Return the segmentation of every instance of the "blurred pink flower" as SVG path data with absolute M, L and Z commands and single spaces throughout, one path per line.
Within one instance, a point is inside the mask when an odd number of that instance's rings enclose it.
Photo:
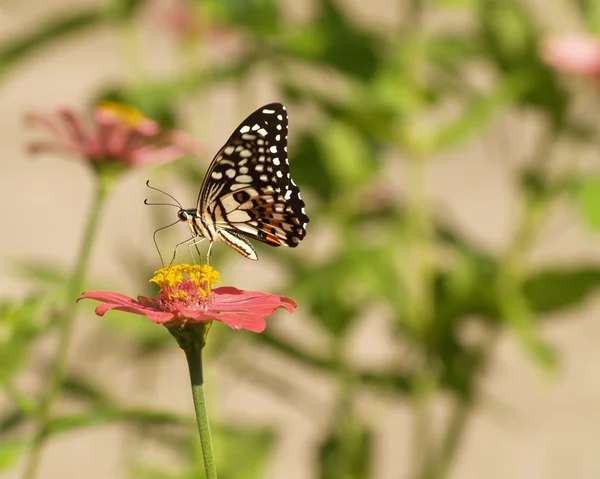
M 158 123 L 145 117 L 136 109 L 128 105 L 111 102 L 106 102 L 99 105 L 94 112 L 93 124 L 90 129 L 85 125 L 85 121 L 73 110 L 66 107 L 58 108 L 55 113 L 47 114 L 30 113 L 25 120 L 29 125 L 43 129 L 50 135 L 49 139 L 31 141 L 28 145 L 28 151 L 33 154 L 49 152 L 56 153 L 66 153 L 86 159 L 92 164 L 113 163 L 128 167 L 167 163 L 175 160 L 189 153 L 195 153 L 198 149 L 188 135 L 181 131 L 163 131 Z
M 78 300 L 87 298 L 103 302 L 95 308 L 96 315 L 103 316 L 107 311 L 116 310 L 147 316 L 151 321 L 164 325 L 169 328 L 183 329 L 187 325 L 220 321 L 235 329 L 245 329 L 255 332 L 262 332 L 266 326 L 265 318 L 272 315 L 279 308 L 283 308 L 292 313 L 298 305 L 292 298 L 254 291 L 246 291 L 231 287 L 221 287 L 213 289 L 213 284 L 220 283 L 219 274 L 208 265 L 194 266 L 183 264 L 163 268 L 155 272 L 155 276 L 150 281 L 158 284 L 160 288 L 159 298 L 149 298 L 140 296 L 135 300 L 121 293 L 97 291 L 83 293 Z
M 600 39 L 589 35 L 581 34 L 573 34 L 569 35 L 562 35 L 550 36 L 543 41 L 541 48 L 541 57 L 549 66 L 561 72 L 581 76 L 592 80 L 600 85 Z
M 191 61 L 194 55 L 200 55 L 200 50 L 194 50 L 195 46 L 203 44 L 202 50 L 210 61 L 217 65 L 235 56 L 247 47 L 248 41 L 239 30 L 220 21 L 217 15 L 202 3 L 195 3 L 184 0 L 175 0 L 166 4 L 162 2 L 154 4 L 155 8 L 156 23 L 162 28 L 170 33 L 177 41 L 182 42 L 193 47 L 188 52 Z
M 160 24 L 170 32 L 176 36 L 182 38 L 191 38 L 207 36 L 214 40 L 219 40 L 226 36 L 231 30 L 222 26 L 216 22 L 209 20 L 210 16 L 202 11 L 199 5 L 194 7 L 189 1 L 183 0 L 179 0 L 165 4 L 159 4 L 156 8 L 156 15 Z

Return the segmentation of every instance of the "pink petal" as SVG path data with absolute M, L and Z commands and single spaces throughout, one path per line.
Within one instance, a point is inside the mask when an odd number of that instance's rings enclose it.
M 148 119 L 143 119 L 140 123 L 134 130 L 146 136 L 154 136 L 158 134 L 161 130 L 160 125 L 156 122 L 152 120 Z
M 94 118 L 96 125 L 96 134 L 97 148 L 103 152 L 102 156 L 105 158 L 120 159 L 125 145 L 132 130 L 124 125 L 112 112 L 101 108 L 97 108 L 94 114 Z
M 181 130 L 170 130 L 169 133 L 169 140 L 172 144 L 174 146 L 180 149 L 186 153 L 192 155 L 199 156 L 203 153 L 203 149 L 200 143 L 195 140 L 187 133 Z
M 600 74 L 600 41 L 596 38 L 584 35 L 564 35 L 547 38 L 542 44 L 541 55 L 545 62 L 557 70 L 569 73 L 587 76 L 595 76 Z
M 77 300 L 86 299 L 93 299 L 105 303 L 96 307 L 95 311 L 97 315 L 102 316 L 108 311 L 113 310 L 123 311 L 146 316 L 152 321 L 156 323 L 164 323 L 174 319 L 174 313 L 160 311 L 157 307 L 148 306 L 140 303 L 125 295 L 119 293 L 100 291 L 84 292 Z
M 139 166 L 150 164 L 165 164 L 176 160 L 184 156 L 185 152 L 178 147 L 172 146 L 162 148 L 158 148 L 147 146 L 139 148 L 131 153 L 131 160 L 132 164 Z
M 262 332 L 266 326 L 265 318 L 272 315 L 276 309 L 282 307 L 292 313 L 298 304 L 291 298 L 264 293 L 256 291 L 246 291 L 231 287 L 221 287 L 213 290 L 214 302 L 207 314 L 218 320 L 227 324 L 231 327 L 237 329 L 241 328 L 256 332 Z
M 255 291 L 240 290 L 234 287 L 220 287 L 213 290 L 215 297 L 215 306 L 210 309 L 227 310 L 239 310 L 241 309 L 249 311 L 261 312 L 269 310 L 271 313 L 280 306 L 292 313 L 298 304 L 292 298 Z
M 254 332 L 261 333 L 266 327 L 266 323 L 265 316 L 251 313 L 249 312 L 209 312 L 206 313 L 210 318 L 224 323 L 234 329 L 245 329 Z
M 104 108 L 100 107 L 96 107 L 94 111 L 94 120 L 98 123 L 106 124 L 110 124 L 114 125 L 120 123 L 119 119 L 117 117 L 114 112 L 109 109 Z
M 91 148 L 93 152 L 93 156 L 96 158 L 109 158 L 108 144 L 109 145 L 114 132 L 119 127 L 113 122 L 99 120 L 98 110 L 95 115 L 95 133 L 91 142 Z
M 141 135 L 134 131 L 132 131 L 128 137 L 126 142 L 122 149 L 121 153 L 121 157 L 127 160 L 128 164 L 138 165 L 135 157 L 136 151 L 143 147 L 147 142 L 147 138 Z
M 81 147 L 71 136 L 68 131 L 66 131 L 63 125 L 50 115 L 42 115 L 34 113 L 31 113 L 26 116 L 26 121 L 30 126 L 39 127 L 43 129 L 52 136 L 57 145 L 71 153 L 78 155 L 85 156 L 85 152 Z
M 107 149 L 109 157 L 114 158 L 125 161 L 126 160 L 123 156 L 125 148 L 131 134 L 131 131 L 118 125 L 116 125 L 112 132 L 112 134 L 107 140 L 109 141 L 103 146 Z
M 68 135 L 72 142 L 82 151 L 87 152 L 90 139 L 81 119 L 71 108 L 64 107 L 59 110 L 59 114 L 62 120 Z
M 276 309 L 282 307 L 292 313 L 297 306 L 296 302 L 292 298 L 264 293 L 256 291 L 245 291 L 232 287 L 221 287 L 213 290 L 213 300 L 209 309 L 188 308 L 184 303 L 170 302 L 169 311 L 162 310 L 160 299 L 139 296 L 137 301 L 123 294 L 103 291 L 85 292 L 78 300 L 83 298 L 94 299 L 103 303 L 96 308 L 96 313 L 101 316 L 110 310 L 118 310 L 146 316 L 155 323 L 165 323 L 175 320 L 187 320 L 194 322 L 220 321 L 235 329 L 245 329 L 255 332 L 262 332 L 266 326 L 265 318 L 272 315 Z
M 186 319 L 197 322 L 202 322 L 211 321 L 213 318 L 209 317 L 203 309 L 192 308 L 188 308 L 183 305 L 178 305 L 172 304 L 170 307 L 175 310 L 175 314 L 177 318 L 182 319 Z
M 137 299 L 138 302 L 143 305 L 155 308 L 159 308 L 160 302 L 161 301 L 157 298 L 150 298 L 142 296 L 138 296 Z
M 36 127 L 40 127 L 44 129 L 49 133 L 57 136 L 61 133 L 59 129 L 55 123 L 50 119 L 46 116 L 35 113 L 28 113 L 25 118 L 25 122 L 26 122 L 28 126 Z
M 198 35 L 203 31 L 204 24 L 199 17 L 198 12 L 191 7 L 188 3 L 178 2 L 170 5 L 165 5 L 159 8 L 155 13 L 161 25 L 176 35 L 184 37 Z
M 47 153 L 60 154 L 69 153 L 79 154 L 80 152 L 73 147 L 65 145 L 55 141 L 34 140 L 27 144 L 27 150 L 28 154 L 35 155 L 43 153 Z

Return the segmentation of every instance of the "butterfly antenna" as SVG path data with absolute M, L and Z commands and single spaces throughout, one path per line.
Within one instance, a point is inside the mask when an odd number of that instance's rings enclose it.
M 160 258 L 162 267 L 164 268 L 165 267 L 163 258 L 157 243 L 156 236 L 158 232 L 166 229 L 173 226 L 178 223 L 179 223 L 179 220 L 175 222 L 163 227 L 159 228 L 153 232 L 153 241 L 154 243 Z
M 176 205 L 165 203 L 148 203 L 146 199 L 144 202 L 145 204 L 150 205 L 173 206 L 177 206 L 181 209 L 183 209 L 183 207 L 179 201 L 174 197 L 168 193 L 155 187 L 151 186 L 149 180 L 146 181 L 146 186 L 150 189 L 154 190 L 163 194 L 173 199 L 176 204 Z
M 149 199 L 145 199 L 144 202 L 145 205 L 154 206 L 169 206 L 176 207 L 181 209 L 181 206 L 176 204 L 168 203 L 152 203 L 147 200 Z

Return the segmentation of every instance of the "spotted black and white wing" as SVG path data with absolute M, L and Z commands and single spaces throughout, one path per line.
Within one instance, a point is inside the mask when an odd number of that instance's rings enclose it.
M 296 247 L 306 234 L 306 225 L 309 220 L 305 212 L 305 203 L 301 198 L 299 189 L 291 178 L 287 152 L 288 125 L 286 108 L 278 102 L 264 106 L 253 113 L 240 124 L 213 160 L 204 179 L 198 200 L 197 215 L 211 232 L 242 254 L 256 260 L 256 254 L 251 246 L 240 234 L 246 235 L 272 246 Z

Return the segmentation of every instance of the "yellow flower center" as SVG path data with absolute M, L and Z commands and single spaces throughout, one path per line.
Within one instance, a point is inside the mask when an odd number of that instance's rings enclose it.
M 186 302 L 189 300 L 194 300 L 208 297 L 212 292 L 212 287 L 216 284 L 220 284 L 219 273 L 208 265 L 197 265 L 182 264 L 166 267 L 155 271 L 154 276 L 150 281 L 155 283 L 161 288 L 161 298 L 168 301 L 179 300 Z
M 102 101 L 96 108 L 111 114 L 116 118 L 126 125 L 134 128 L 138 127 L 141 123 L 147 119 L 139 110 L 132 106 L 127 104 L 110 101 Z

